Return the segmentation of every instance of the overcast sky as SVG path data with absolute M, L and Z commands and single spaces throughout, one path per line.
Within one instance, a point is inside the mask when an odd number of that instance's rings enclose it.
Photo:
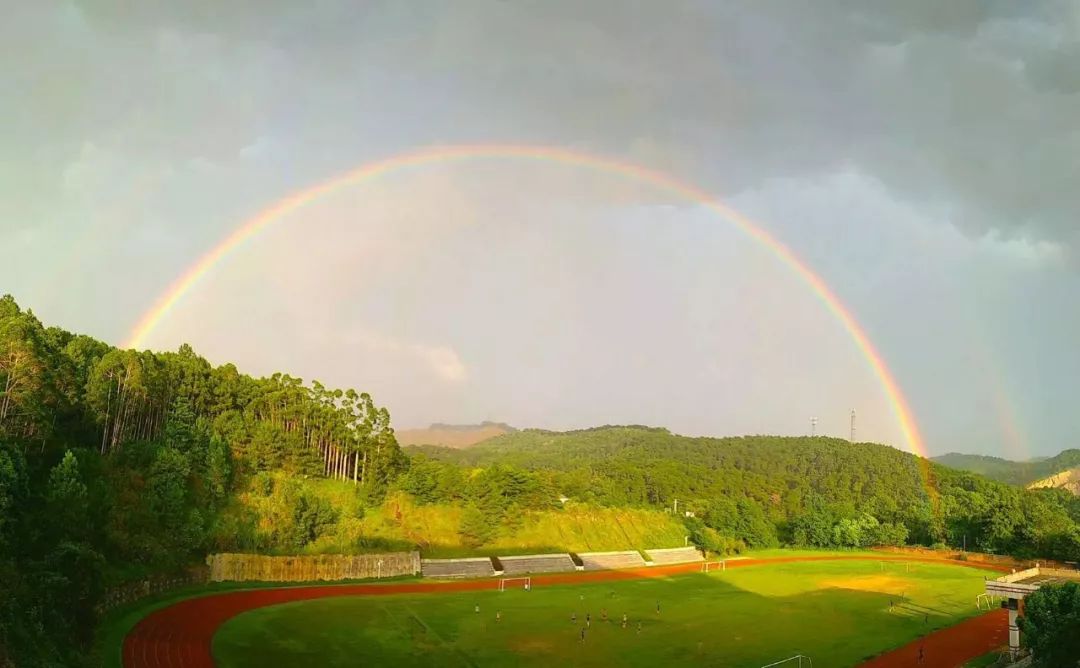
M 760 223 L 817 271 L 858 319 L 898 379 L 933 454 L 956 450 L 1021 458 L 1078 446 L 1080 350 L 1080 2 L 975 0 L 686 2 L 572 1 L 349 2 L 343 1 L 40 2 L 6 4 L 0 40 L 0 286 L 47 321 L 119 344 L 169 283 L 243 221 L 283 197 L 373 160 L 433 145 L 500 142 L 553 145 L 636 162 L 699 186 Z M 857 409 L 859 437 L 905 446 L 882 389 L 846 331 L 790 269 L 707 209 L 645 185 L 567 165 L 490 159 L 420 167 L 342 189 L 283 219 L 214 269 L 149 337 L 148 346 L 172 349 L 187 340 L 214 362 L 234 361 L 256 375 L 279 371 L 372 392 L 401 427 L 488 419 L 553 428 L 644 422 L 691 434 L 806 433 L 815 415 L 819 433 L 847 435 L 849 410 Z

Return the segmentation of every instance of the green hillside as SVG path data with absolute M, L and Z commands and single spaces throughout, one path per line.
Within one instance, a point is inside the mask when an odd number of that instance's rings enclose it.
M 1076 554 L 1080 539 L 1074 524 L 1080 516 L 1078 500 L 1058 490 L 1027 491 L 935 464 L 888 446 L 824 438 L 757 436 L 725 438 L 689 438 L 656 428 L 631 426 L 599 428 L 561 433 L 530 429 L 502 436 L 464 451 L 435 448 L 420 448 L 399 484 L 434 502 L 452 497 L 455 486 L 437 482 L 463 469 L 489 471 L 520 469 L 573 500 L 608 506 L 661 506 L 694 513 L 687 521 L 699 541 L 716 540 L 726 548 L 782 544 L 836 547 L 895 542 L 963 544 L 989 552 Z
M 1080 466 L 1080 449 L 1068 449 L 1052 457 L 1022 462 L 1018 462 L 990 456 L 951 453 L 933 458 L 935 462 L 953 468 L 977 473 L 992 479 L 1014 485 L 1023 486 L 1072 468 Z

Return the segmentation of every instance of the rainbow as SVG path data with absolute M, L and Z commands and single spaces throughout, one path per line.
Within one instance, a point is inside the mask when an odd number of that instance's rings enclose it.
M 124 345 L 129 348 L 141 347 L 151 332 L 204 276 L 246 242 L 282 218 L 312 202 L 339 189 L 405 169 L 435 163 L 501 158 L 544 161 L 591 169 L 645 183 L 708 208 L 730 222 L 748 237 L 767 249 L 806 283 L 811 290 L 847 331 L 883 388 L 910 451 L 925 458 L 927 454 L 908 403 L 884 361 L 854 317 L 823 280 L 786 246 L 752 221 L 700 189 L 664 174 L 635 164 L 568 149 L 528 145 L 490 145 L 483 144 L 425 148 L 363 165 L 339 176 L 286 197 L 247 220 L 202 257 L 172 283 L 137 323 Z

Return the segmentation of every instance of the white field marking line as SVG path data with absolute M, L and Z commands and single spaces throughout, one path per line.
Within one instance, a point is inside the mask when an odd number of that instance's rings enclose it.
M 155 629 L 155 635 L 153 657 L 154 660 L 153 665 L 158 668 L 164 666 L 159 657 L 160 642 L 157 637 L 157 629 Z
M 166 663 L 167 668 L 171 668 L 172 664 L 170 656 L 172 648 L 171 642 L 172 636 L 172 630 L 173 629 L 169 628 L 167 634 L 165 641 L 166 645 L 164 649 L 165 653 Z
M 142 656 L 144 665 L 149 665 L 146 654 L 147 650 L 147 642 L 145 638 L 142 641 Z

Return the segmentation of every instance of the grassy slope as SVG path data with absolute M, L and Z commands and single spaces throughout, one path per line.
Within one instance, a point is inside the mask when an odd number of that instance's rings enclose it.
M 530 592 L 482 592 L 454 595 L 332 599 L 271 607 L 244 614 L 226 624 L 215 639 L 214 654 L 223 668 L 270 665 L 557 665 L 701 665 L 720 659 L 721 665 L 759 665 L 798 653 L 807 654 L 822 666 L 846 666 L 974 614 L 973 599 L 982 588 L 982 571 L 954 566 L 921 564 L 909 573 L 897 566 L 870 561 L 784 564 L 668 578 L 588 585 L 539 587 Z M 624 612 L 630 616 L 630 629 L 599 621 L 604 608 L 616 622 Z M 580 642 L 580 627 L 586 611 L 594 616 L 584 644 Z M 571 612 L 577 612 L 579 624 L 570 623 Z M 494 621 L 495 610 L 502 611 L 502 622 Z M 654 612 L 659 599 L 663 614 Z M 909 602 L 899 604 L 905 592 Z
M 304 553 L 351 553 L 419 549 L 428 557 L 448 557 L 481 554 L 519 554 L 549 551 L 586 551 L 640 549 L 683 546 L 686 532 L 678 519 L 661 511 L 626 508 L 600 508 L 584 504 L 569 503 L 561 510 L 528 512 L 517 529 L 503 532 L 487 544 L 474 548 L 463 544 L 459 533 L 463 510 L 451 505 L 417 505 L 405 494 L 393 495 L 379 507 L 365 509 L 352 484 L 335 480 L 312 479 L 302 481 L 307 491 L 326 500 L 340 512 L 337 530 L 305 547 Z M 259 517 L 259 530 L 268 533 L 274 529 L 275 517 L 270 498 L 249 492 L 237 496 L 232 512 L 239 512 L 242 508 L 254 511 Z

